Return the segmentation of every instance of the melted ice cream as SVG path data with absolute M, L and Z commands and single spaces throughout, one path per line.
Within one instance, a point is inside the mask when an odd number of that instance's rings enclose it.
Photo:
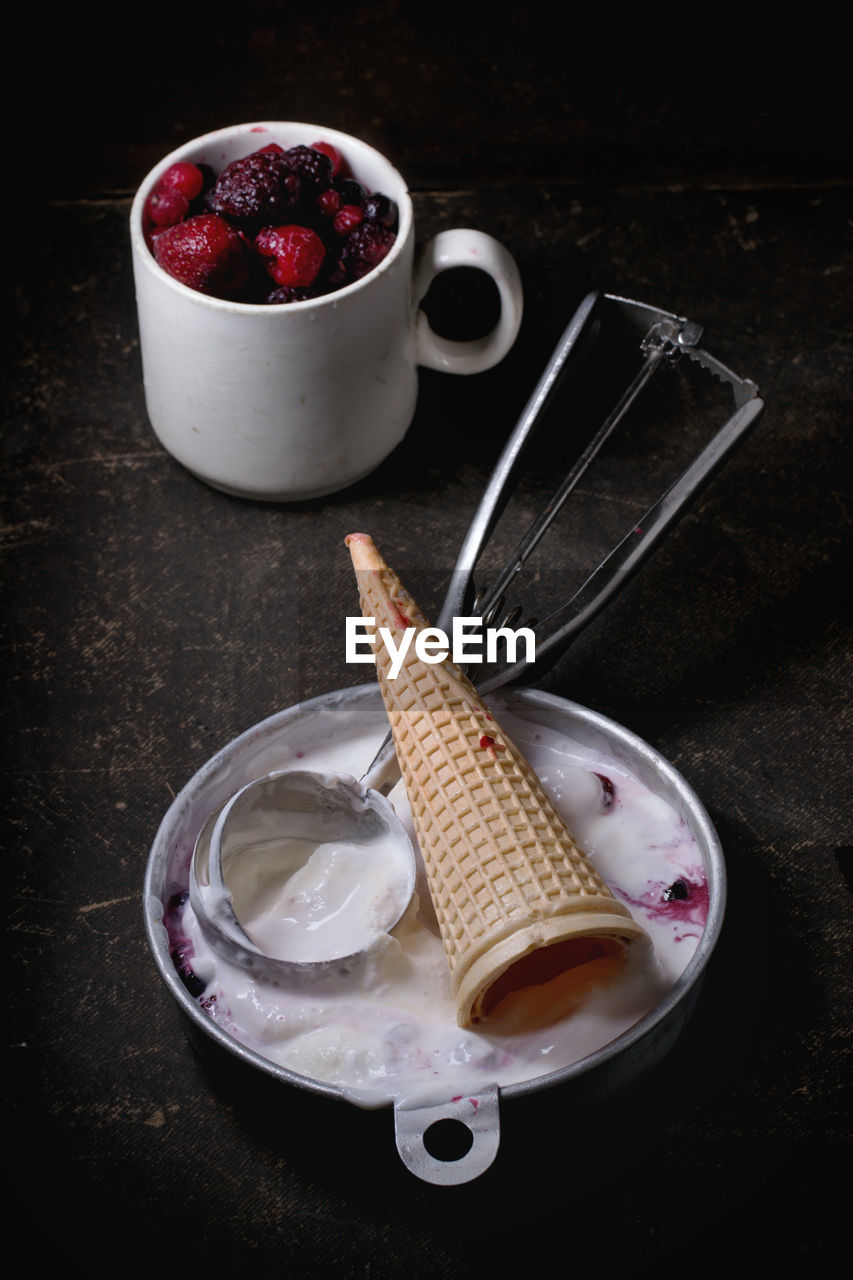
M 360 842 L 328 841 L 319 844 L 313 839 L 294 837 L 256 842 L 230 860 L 226 880 L 236 914 L 249 936 L 265 954 L 278 959 L 303 963 L 349 956 L 374 944 L 384 933 L 384 927 L 398 920 L 406 906 L 407 852 L 393 836 L 388 834 Z
M 490 1082 L 503 1086 L 534 1079 L 574 1063 L 610 1043 L 655 1007 L 685 969 L 703 932 L 709 902 L 703 860 L 690 830 L 677 813 L 614 760 L 555 732 L 505 713 L 501 723 L 527 757 L 566 824 L 615 895 L 628 905 L 652 945 L 633 945 L 621 975 L 596 989 L 571 1013 L 532 1030 L 516 1030 L 511 1017 L 471 1032 L 457 1026 L 447 962 L 422 870 L 411 906 L 391 935 L 380 935 L 368 965 L 333 991 L 293 992 L 266 987 L 249 973 L 231 966 L 210 950 L 188 903 L 170 930 L 198 984 L 205 984 L 199 1003 L 223 1030 L 263 1057 L 302 1076 L 339 1087 L 353 1101 L 369 1106 L 475 1090 Z M 271 954 L 309 945 L 313 924 L 346 937 L 349 890 L 354 880 L 346 872 L 332 891 L 337 856 L 345 867 L 347 851 L 325 857 L 313 884 L 325 886 L 315 900 L 308 892 L 298 915 L 270 908 L 280 892 L 265 893 L 258 877 L 246 886 L 241 918 L 248 932 Z M 299 751 L 299 768 L 361 772 L 379 744 L 374 733 L 358 740 L 327 742 Z M 389 797 L 411 834 L 413 823 L 401 783 Z

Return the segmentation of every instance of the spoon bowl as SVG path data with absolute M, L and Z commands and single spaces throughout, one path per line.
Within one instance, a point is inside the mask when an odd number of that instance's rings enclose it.
M 334 983 L 357 972 L 404 916 L 413 895 L 417 866 L 410 837 L 386 798 L 348 774 L 286 770 L 267 774 L 245 784 L 209 815 L 196 840 L 189 871 L 189 899 L 208 943 L 228 962 L 248 970 L 269 983 L 294 989 L 326 981 Z M 274 946 L 260 932 L 264 915 L 261 889 L 274 905 L 280 924 Z

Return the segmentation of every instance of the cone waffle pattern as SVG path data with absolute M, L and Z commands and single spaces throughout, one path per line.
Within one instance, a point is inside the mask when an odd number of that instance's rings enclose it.
M 479 1020 L 487 987 L 515 961 L 540 946 L 579 937 L 606 937 L 626 940 L 644 935 L 627 910 L 612 894 L 565 827 L 524 756 L 501 729 L 466 677 L 450 659 L 427 665 L 415 655 L 413 639 L 397 677 L 389 678 L 390 656 L 380 640 L 376 645 L 377 671 L 449 964 L 460 1026 Z M 366 534 L 347 539 L 356 565 L 363 615 L 392 630 L 397 644 L 406 625 L 422 629 L 428 625 L 395 574 L 383 564 Z

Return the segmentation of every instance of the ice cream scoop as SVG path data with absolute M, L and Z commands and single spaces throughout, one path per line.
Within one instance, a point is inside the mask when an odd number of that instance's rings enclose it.
M 415 860 L 410 838 L 386 799 L 349 775 L 292 770 L 268 774 L 243 786 L 208 818 L 197 837 L 190 867 L 189 890 L 191 903 L 207 941 L 221 956 L 271 984 L 295 989 L 355 975 L 404 915 L 415 887 Z

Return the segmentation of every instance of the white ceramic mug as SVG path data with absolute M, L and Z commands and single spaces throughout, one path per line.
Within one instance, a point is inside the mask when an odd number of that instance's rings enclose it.
M 350 485 L 375 469 L 404 437 L 415 411 L 418 366 L 469 375 L 497 365 L 512 346 L 521 323 L 522 289 L 517 266 L 505 248 L 485 233 L 466 229 L 445 230 L 425 245 L 416 262 L 412 204 L 404 179 L 382 155 L 359 140 L 321 126 L 298 123 L 260 123 L 222 129 L 193 140 L 165 157 L 144 180 L 132 204 L 131 236 L 146 403 L 151 424 L 163 446 L 198 478 L 237 496 L 273 501 L 292 501 L 322 496 Z M 181 160 L 208 164 L 217 172 L 233 160 L 274 142 L 286 148 L 325 140 L 340 151 L 360 183 L 395 200 L 399 210 L 398 237 L 385 259 L 364 278 L 318 299 L 278 305 L 229 302 L 191 290 L 157 265 L 143 235 L 143 212 L 148 195 L 167 167 Z M 481 268 L 493 278 L 500 294 L 500 319 L 491 334 L 471 342 L 448 341 L 434 333 L 419 305 L 436 273 L 457 266 Z

